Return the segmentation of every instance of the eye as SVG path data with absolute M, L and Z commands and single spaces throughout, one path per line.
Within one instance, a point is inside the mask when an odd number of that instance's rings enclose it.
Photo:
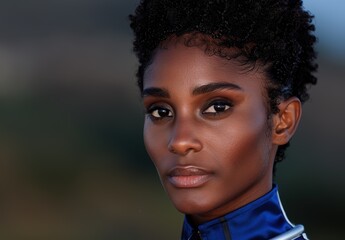
M 150 108 L 149 108 L 147 112 L 147 115 L 153 120 L 160 120 L 165 118 L 169 118 L 173 116 L 172 111 L 166 107 L 160 106 L 154 106 Z
M 220 114 L 227 111 L 232 107 L 232 103 L 229 102 L 224 100 L 218 100 L 210 103 L 207 108 L 203 111 L 203 114 L 210 114 L 215 115 Z

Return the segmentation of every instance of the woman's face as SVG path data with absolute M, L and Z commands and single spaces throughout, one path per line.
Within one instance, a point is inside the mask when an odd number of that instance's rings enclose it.
M 267 111 L 264 86 L 265 76 L 260 70 L 244 71 L 232 61 L 226 60 L 216 56 L 208 56 L 201 49 L 194 47 L 186 47 L 182 44 L 168 44 L 168 48 L 157 50 L 152 63 L 147 69 L 144 76 L 143 101 L 147 111 L 144 127 L 144 139 L 147 150 L 159 174 L 163 186 L 177 209 L 182 212 L 190 215 L 194 223 L 200 223 L 221 216 L 242 206 L 254 200 L 269 191 L 272 186 L 272 168 L 276 147 L 272 143 Z

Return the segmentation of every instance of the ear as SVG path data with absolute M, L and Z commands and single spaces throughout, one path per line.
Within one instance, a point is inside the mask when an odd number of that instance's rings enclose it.
M 272 142 L 277 145 L 283 145 L 289 142 L 289 141 L 294 134 L 298 126 L 301 116 L 302 112 L 302 108 L 300 100 L 296 97 L 292 97 L 282 102 L 278 105 L 279 112 L 273 116 L 273 125 L 272 132 L 273 130 L 272 138 Z

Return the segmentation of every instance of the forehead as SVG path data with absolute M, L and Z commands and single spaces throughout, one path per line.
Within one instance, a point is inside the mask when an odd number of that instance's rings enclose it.
M 207 84 L 211 82 L 229 82 L 245 86 L 246 85 L 257 86 L 257 90 L 262 92 L 266 82 L 266 75 L 262 67 L 245 66 L 234 59 L 229 60 L 208 52 L 203 48 L 199 47 L 189 47 L 179 41 L 170 41 L 169 43 L 165 43 L 163 47 L 156 50 L 152 63 L 147 68 L 144 75 L 144 89 L 148 87 L 164 87 L 167 83 L 172 84 L 182 84 L 185 86 L 193 87 L 198 85 Z M 228 49 L 227 51 L 231 51 L 236 52 L 232 49 Z

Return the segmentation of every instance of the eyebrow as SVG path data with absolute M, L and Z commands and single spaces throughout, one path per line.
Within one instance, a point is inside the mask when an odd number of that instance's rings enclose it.
M 242 91 L 243 89 L 237 85 L 232 83 L 222 82 L 218 82 L 220 83 L 212 83 L 199 86 L 195 88 L 192 92 L 193 95 L 199 95 L 208 93 L 213 92 L 219 90 L 227 89 L 230 90 L 240 90 Z M 155 97 L 170 98 L 170 95 L 168 91 L 164 89 L 155 87 L 151 87 L 143 90 L 141 96 L 144 97 L 150 96 Z
M 224 90 L 222 89 L 229 90 L 238 90 L 243 91 L 243 89 L 239 86 L 235 84 L 231 83 L 223 82 L 219 82 L 215 83 L 212 83 L 200 86 L 195 88 L 192 93 L 193 95 L 197 95 L 204 94 L 212 92 L 219 90 Z
M 170 95 L 167 90 L 161 88 L 151 87 L 153 88 L 148 88 L 143 90 L 141 96 L 144 97 L 151 96 L 156 97 L 169 98 L 170 96 Z

